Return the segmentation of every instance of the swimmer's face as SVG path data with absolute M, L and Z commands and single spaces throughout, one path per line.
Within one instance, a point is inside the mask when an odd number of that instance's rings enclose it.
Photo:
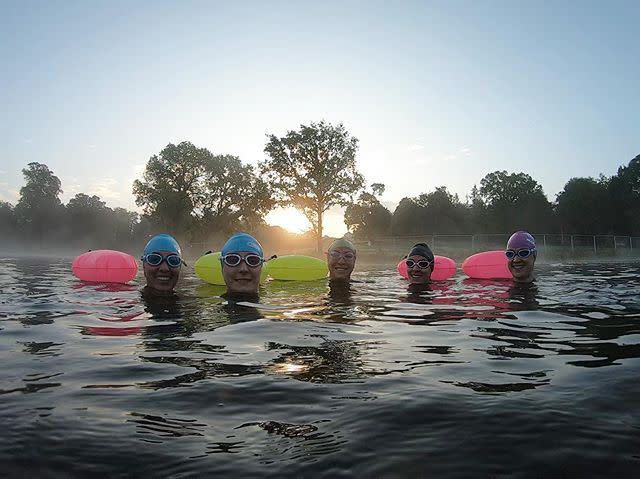
M 330 277 L 330 280 L 343 281 L 348 281 L 355 265 L 356 259 L 356 253 L 349 248 L 345 247 L 337 247 L 327 253 L 327 260 Z
M 230 266 L 226 264 L 222 263 L 222 274 L 229 293 L 257 294 L 260 282 L 260 276 L 262 269 L 262 264 L 255 267 L 249 267 L 244 259 L 248 254 L 255 255 L 254 252 L 243 251 L 239 252 L 233 252 L 243 258 L 237 266 Z
M 174 289 L 178 281 L 181 269 L 181 265 L 177 267 L 170 267 L 165 259 L 167 255 L 176 254 L 174 251 L 155 251 L 153 252 L 163 256 L 163 260 L 158 266 L 150 266 L 147 262 L 143 262 L 143 270 L 147 286 L 148 287 L 159 293 L 171 293 Z
M 522 258 L 516 254 L 512 259 L 508 260 L 508 268 L 512 275 L 513 279 L 517 282 L 529 282 L 533 281 L 534 277 L 533 271 L 536 258 L 535 254 L 531 254 L 526 258 Z
M 433 262 L 431 262 L 426 258 L 422 256 L 418 255 L 412 255 L 407 258 L 407 260 L 411 260 L 407 265 L 408 279 L 411 284 L 421 284 L 428 283 L 430 280 L 431 274 L 433 270 Z M 429 263 L 426 268 L 420 267 L 420 262 L 424 267 L 424 261 Z M 408 266 L 412 260 L 413 266 L 411 267 Z

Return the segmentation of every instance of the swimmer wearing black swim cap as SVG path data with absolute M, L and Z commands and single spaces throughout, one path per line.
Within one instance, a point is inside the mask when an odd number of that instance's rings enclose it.
M 434 255 L 429 246 L 425 243 L 417 243 L 412 248 L 406 258 L 407 273 L 410 284 L 425 284 L 429 282 L 433 271 L 434 263 Z

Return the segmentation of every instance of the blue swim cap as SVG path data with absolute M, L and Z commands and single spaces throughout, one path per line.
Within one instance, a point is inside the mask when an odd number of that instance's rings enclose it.
M 252 236 L 246 233 L 238 233 L 229 238 L 223 247 L 221 252 L 222 256 L 231 253 L 235 253 L 243 251 L 255 253 L 261 257 L 263 257 L 263 250 L 259 242 Z
M 178 253 L 176 254 L 181 255 L 181 250 L 179 245 L 177 241 L 171 235 L 165 234 L 158 234 L 149 240 L 147 244 L 144 249 L 143 256 L 155 252 L 164 251 Z

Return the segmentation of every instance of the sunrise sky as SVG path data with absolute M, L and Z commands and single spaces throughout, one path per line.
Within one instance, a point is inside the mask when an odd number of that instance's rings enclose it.
M 387 186 L 382 201 L 392 209 L 404 196 L 415 196 L 443 185 L 463 199 L 485 174 L 497 170 L 528 173 L 540 183 L 551 201 L 572 176 L 610 175 L 640 152 L 640 43 L 636 34 L 640 20 L 640 1 L 495 2 L 491 1 L 394 2 L 354 1 L 247 2 L 1 1 L 0 38 L 3 72 L 0 76 L 0 199 L 16 204 L 23 181 L 21 170 L 32 160 L 47 164 L 62 181 L 64 203 L 78 192 L 98 195 L 112 207 L 136 208 L 130 188 L 150 157 L 168 144 L 188 140 L 215 153 L 233 154 L 254 165 L 262 159 L 267 132 L 279 135 L 312 121 L 341 122 L 360 142 L 357 164 L 369 183 L 382 182 Z M 331 211 L 326 220 L 327 234 L 338 235 L 345 231 L 341 211 Z M 270 221 L 295 223 L 292 216 L 271 214 Z

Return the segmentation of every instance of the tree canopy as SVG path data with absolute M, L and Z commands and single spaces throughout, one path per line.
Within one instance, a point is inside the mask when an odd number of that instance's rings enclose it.
M 350 232 L 358 239 L 374 240 L 376 237 L 389 235 L 391 231 L 391 223 L 392 215 L 390 211 L 381 204 L 376 196 L 384 193 L 385 186 L 380 183 L 375 183 L 371 185 L 372 193 L 365 191 L 360 194 L 357 202 L 348 205 L 345 211 L 344 218 L 345 223 Z
M 62 192 L 60 179 L 45 165 L 37 162 L 28 163 L 27 167 L 21 171 L 27 183 L 20 189 L 20 198 L 15 208 L 15 213 L 17 221 L 26 234 L 31 235 L 34 240 L 41 240 L 45 232 L 59 229 L 59 219 L 61 212 L 61 202 L 59 196 Z
M 287 132 L 285 136 L 280 138 L 272 134 L 268 136 L 268 140 L 264 150 L 268 158 L 260 164 L 260 170 L 272 188 L 276 199 L 280 205 L 291 205 L 302 211 L 310 222 L 317 239 L 317 249 L 320 253 L 323 230 L 323 215 L 330 207 L 338 205 L 345 206 L 352 202 L 353 198 L 364 186 L 364 179 L 356 167 L 356 154 L 358 146 L 358 140 L 350 135 L 342 124 L 334 125 L 323 122 L 301 125 L 299 130 Z
M 236 155 L 213 155 L 207 148 L 199 148 L 187 141 L 177 145 L 169 144 L 157 155 L 152 156 L 146 166 L 142 181 L 136 180 L 133 186 L 136 203 L 144 208 L 144 214 L 154 224 L 163 230 L 177 232 L 181 236 L 189 235 L 193 240 L 205 240 L 211 232 L 228 233 L 239 227 L 250 231 L 259 225 L 274 203 L 267 183 L 255 175 L 252 165 L 244 165 Z

